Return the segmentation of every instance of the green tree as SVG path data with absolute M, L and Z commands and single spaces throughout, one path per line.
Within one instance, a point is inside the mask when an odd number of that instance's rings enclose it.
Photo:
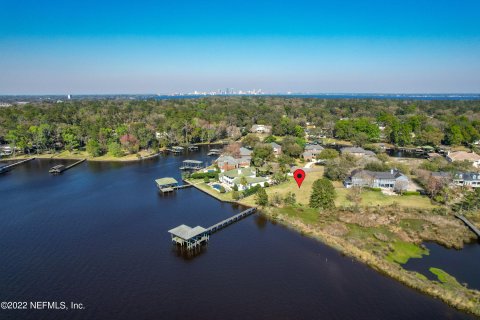
M 320 153 L 317 157 L 319 158 L 317 159 L 322 159 L 327 160 L 337 158 L 339 157 L 339 153 L 337 150 L 333 149 L 325 149 L 320 152 Z
M 115 157 L 119 157 L 123 156 L 123 151 L 121 145 L 117 142 L 110 142 L 108 146 L 108 150 L 109 154 L 110 154 Z
M 309 206 L 313 208 L 330 209 L 335 207 L 335 203 L 334 203 L 336 195 L 335 189 L 331 181 L 325 178 L 316 180 L 313 184 L 312 191 L 310 198 Z
M 268 205 L 269 201 L 268 196 L 264 188 L 260 188 L 256 193 L 255 198 L 255 203 L 260 206 L 264 206 Z
M 94 157 L 97 157 L 102 155 L 102 150 L 98 141 L 94 139 L 89 139 L 86 145 L 86 151 L 91 155 Z

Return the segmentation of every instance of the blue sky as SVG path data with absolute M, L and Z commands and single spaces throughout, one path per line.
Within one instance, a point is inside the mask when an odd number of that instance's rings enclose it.
M 306 1 L 148 1 L 138 0 L 131 3 L 124 1 L 0 1 L 0 94 L 133 93 L 170 93 L 231 87 L 241 89 L 261 88 L 269 92 L 402 92 L 413 93 L 480 92 L 480 2 L 471 0 L 403 1 Z

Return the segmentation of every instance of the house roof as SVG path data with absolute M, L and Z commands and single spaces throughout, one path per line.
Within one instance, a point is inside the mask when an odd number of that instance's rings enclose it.
M 456 173 L 455 175 L 455 179 L 461 179 L 465 181 L 479 181 L 480 179 L 480 173 L 468 172 L 464 172 L 460 173 Z
M 226 156 L 221 156 L 215 161 L 218 163 L 223 163 L 236 164 L 238 163 L 237 159 L 236 159 L 231 156 L 224 155 Z
M 268 182 L 268 179 L 264 177 L 247 177 L 245 178 L 248 184 L 264 182 Z M 238 177 L 233 180 L 234 185 L 235 184 L 240 184 L 242 178 Z
M 178 181 L 173 178 L 169 177 L 164 177 L 166 178 L 160 178 L 155 180 L 158 186 L 170 185 L 174 184 L 178 184 Z
M 480 161 L 480 156 L 473 152 L 470 153 L 465 151 L 458 151 L 456 152 L 452 152 L 448 154 L 448 157 L 454 161 L 465 161 L 463 160 L 472 161 Z
M 208 230 L 200 226 L 197 226 L 193 228 L 183 224 L 179 226 L 168 231 L 170 233 L 176 236 L 186 240 L 190 239 L 203 233 L 207 231 Z
M 247 156 L 252 154 L 253 152 L 253 151 L 247 148 L 243 147 L 241 147 L 239 151 L 240 151 L 240 155 L 244 156 L 247 155 Z
M 313 144 L 309 144 L 305 146 L 305 150 L 307 151 L 311 151 L 316 150 L 320 151 L 324 149 L 322 146 Z
M 340 149 L 341 153 L 347 153 L 358 154 L 362 154 L 370 156 L 374 156 L 375 154 L 374 152 L 367 150 L 364 149 L 360 147 L 345 147 Z
M 351 176 L 353 177 L 357 177 L 361 178 L 362 175 L 367 175 L 375 179 L 384 180 L 394 180 L 400 177 L 405 176 L 402 173 L 397 170 L 388 171 L 384 172 L 380 172 L 365 170 L 357 170 L 359 171 L 354 171 Z
M 280 149 L 281 147 L 282 146 L 274 142 L 272 142 L 269 144 L 273 147 L 272 148 Z
M 227 171 L 221 174 L 221 175 L 226 176 L 230 178 L 234 178 L 246 176 L 251 175 L 255 175 L 255 171 L 253 169 L 249 168 L 238 168 L 240 169 L 235 169 Z

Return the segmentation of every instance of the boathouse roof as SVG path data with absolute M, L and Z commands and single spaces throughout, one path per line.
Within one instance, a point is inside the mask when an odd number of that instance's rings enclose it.
M 170 233 L 185 240 L 187 240 L 199 235 L 207 231 L 208 230 L 200 226 L 197 226 L 193 228 L 183 224 L 179 226 L 168 231 Z
M 169 177 L 165 177 L 165 178 L 156 179 L 155 182 L 156 182 L 158 186 L 167 186 L 171 185 L 178 184 L 178 181 L 173 178 Z

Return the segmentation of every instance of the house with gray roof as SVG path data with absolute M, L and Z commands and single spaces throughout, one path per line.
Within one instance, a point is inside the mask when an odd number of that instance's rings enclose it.
M 399 190 L 403 191 L 407 189 L 410 181 L 409 181 L 408 177 L 401 173 L 400 171 L 392 169 L 392 170 L 384 172 L 378 172 L 366 170 L 354 170 L 350 176 L 344 182 L 344 186 L 348 188 L 356 186 L 359 187 L 366 187 L 387 189 L 394 190 Z
M 340 151 L 343 154 L 350 154 L 358 157 L 371 156 L 375 156 L 375 153 L 372 151 L 366 150 L 360 147 L 343 147 L 345 148 L 341 148 Z
M 454 174 L 453 179 L 453 183 L 458 186 L 465 186 L 469 187 L 476 188 L 480 187 L 480 173 L 470 172 L 465 172 L 461 173 L 458 173 Z

